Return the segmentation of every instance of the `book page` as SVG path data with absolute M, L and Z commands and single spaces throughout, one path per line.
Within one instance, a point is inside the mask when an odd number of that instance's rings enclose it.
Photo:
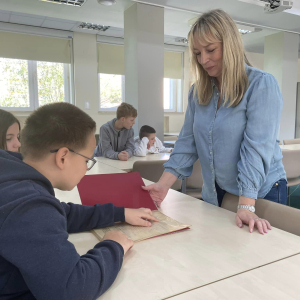
M 147 227 L 135 226 L 125 223 L 116 224 L 116 225 L 104 228 L 96 229 L 93 230 L 94 233 L 101 242 L 106 233 L 110 231 L 122 231 L 127 237 L 135 242 L 141 241 L 149 238 L 188 228 L 190 227 L 190 225 L 186 225 L 179 222 L 165 215 L 158 211 L 152 211 L 154 217 L 160 221 L 158 222 L 152 222 L 152 227 Z

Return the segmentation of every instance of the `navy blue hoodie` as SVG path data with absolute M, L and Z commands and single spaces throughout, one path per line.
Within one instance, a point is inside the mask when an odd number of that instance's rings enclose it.
M 125 221 L 124 208 L 114 207 L 112 203 L 91 207 L 61 202 L 55 198 L 53 186 L 45 177 L 36 170 L 22 161 L 20 154 L 0 150 L 0 300 L 7 299 L 75 300 L 79 299 L 86 300 L 95 299 L 107 290 L 114 281 L 121 267 L 124 253 L 122 246 L 118 243 L 113 241 L 103 241 L 82 256 L 77 253 L 73 244 L 68 241 L 68 233 L 87 231 L 96 228 L 113 225 L 117 221 Z

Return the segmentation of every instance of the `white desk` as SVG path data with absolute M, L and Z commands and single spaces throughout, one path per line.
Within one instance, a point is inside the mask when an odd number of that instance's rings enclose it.
M 172 146 L 174 148 L 176 141 L 177 140 L 173 140 L 169 141 L 164 141 L 163 145 L 164 143 L 164 146 Z
M 300 300 L 300 287 L 299 283 L 300 271 L 300 255 L 296 255 L 257 269 L 211 284 L 201 288 L 190 291 L 174 297 L 167 298 L 171 300 L 200 300 L 198 299 L 213 300 L 219 299 L 226 300 L 295 300 Z
M 137 161 L 166 160 L 170 159 L 170 153 L 159 153 L 157 154 L 148 154 L 144 157 L 133 156 L 127 161 L 123 161 L 110 159 L 103 157 L 94 157 L 97 161 L 115 168 L 117 168 L 127 172 L 132 171 L 134 162 Z
M 181 132 L 174 132 L 172 133 L 164 133 L 164 136 L 177 136 L 178 137 L 180 133 Z
M 100 300 L 144 300 L 163 299 L 221 280 L 295 254 L 300 253 L 300 237 L 288 233 L 274 228 L 271 232 L 263 236 L 256 231 L 250 235 L 247 227 L 240 229 L 235 224 L 235 214 L 175 191 L 171 189 L 162 205 L 161 212 L 184 223 L 193 225 L 190 230 L 159 237 L 136 243 L 124 258 L 123 266 L 116 280 L 110 289 L 102 296 Z M 93 247 L 98 241 L 91 233 L 82 233 L 69 236 L 81 255 Z M 75 189 L 71 192 L 65 192 L 58 197 L 61 201 L 78 203 L 79 196 Z
M 280 148 L 283 150 L 300 150 L 300 144 L 293 144 L 289 145 L 280 145 Z

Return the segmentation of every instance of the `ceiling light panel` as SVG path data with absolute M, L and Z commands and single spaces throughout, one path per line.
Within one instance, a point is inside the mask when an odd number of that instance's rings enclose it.
M 81 7 L 87 0 L 40 0 L 40 1 L 53 3 L 58 4 L 64 4 L 73 6 L 77 7 Z

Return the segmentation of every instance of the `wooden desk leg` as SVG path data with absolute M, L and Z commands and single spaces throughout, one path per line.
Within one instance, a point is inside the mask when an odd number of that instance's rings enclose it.
M 182 180 L 182 185 L 181 192 L 185 194 L 186 194 L 186 178 L 185 176 Z

